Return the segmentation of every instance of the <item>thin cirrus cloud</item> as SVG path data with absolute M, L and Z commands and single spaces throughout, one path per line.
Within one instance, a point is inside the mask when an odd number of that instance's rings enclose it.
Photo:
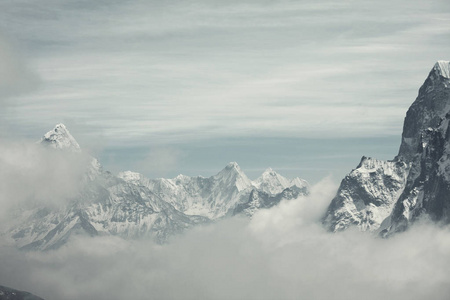
M 36 138 L 56 123 L 65 122 L 81 140 L 94 141 L 100 136 L 108 142 L 103 147 L 126 145 L 172 148 L 174 143 L 210 143 L 215 139 L 270 137 L 322 139 L 399 136 L 406 111 L 435 61 L 448 58 L 450 23 L 450 7 L 446 1 L 342 1 L 338 3 L 327 1 L 272 1 L 268 2 L 252 1 L 174 1 L 168 2 L 146 1 L 42 1 L 38 3 L 26 0 L 0 3 L 0 30 L 14 40 L 21 53 L 41 79 L 40 88 L 31 94 L 13 97 L 14 108 L 1 116 L 6 123 L 11 124 L 18 135 Z

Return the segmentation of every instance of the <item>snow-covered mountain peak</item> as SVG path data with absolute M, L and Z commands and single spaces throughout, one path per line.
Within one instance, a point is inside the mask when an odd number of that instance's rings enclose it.
M 272 194 L 280 193 L 280 192 L 289 187 L 293 186 L 292 181 L 275 172 L 272 168 L 269 168 L 264 171 L 260 177 L 253 181 L 253 185 L 257 188 L 267 193 Z
M 55 126 L 52 130 L 48 132 L 41 138 L 40 143 L 57 149 L 68 149 L 74 151 L 80 151 L 80 147 L 76 140 L 73 137 L 68 130 L 65 125 L 60 123 Z
M 224 169 L 217 174 L 217 175 L 221 174 L 236 173 L 243 174 L 243 172 L 240 167 L 236 162 L 231 162 L 227 164 Z
M 447 61 L 441 60 L 437 62 L 436 62 L 435 66 L 434 64 L 433 70 L 437 71 L 441 76 L 445 78 L 450 79 L 450 61 Z
M 269 167 L 269 168 L 266 169 L 263 173 L 263 174 L 267 174 L 276 173 L 273 169 Z
M 420 156 L 417 151 L 420 147 L 423 131 L 430 127 L 434 128 L 438 127 L 441 122 L 450 111 L 450 62 L 446 61 L 438 61 L 434 66 L 424 83 L 419 90 L 418 96 L 407 112 L 403 126 L 402 141 L 398 156 L 402 157 L 407 162 L 416 161 Z
M 140 181 L 144 176 L 141 174 L 136 172 L 130 171 L 123 171 L 118 174 L 117 177 L 122 179 L 127 182 L 136 183 Z
M 247 187 L 251 186 L 252 182 L 251 181 L 241 169 L 237 163 L 235 162 L 231 162 L 227 164 L 227 165 L 224 169 L 217 174 L 212 177 L 218 182 L 229 183 L 233 182 L 239 191 L 240 191 L 247 188 Z
M 291 187 L 294 186 L 298 187 L 299 188 L 305 188 L 309 189 L 310 186 L 308 182 L 305 180 L 298 177 L 296 177 L 292 179 L 290 183 Z
M 239 171 L 241 171 L 240 167 L 237 162 L 230 162 L 226 165 L 225 169 L 229 169 L 230 170 L 235 169 Z

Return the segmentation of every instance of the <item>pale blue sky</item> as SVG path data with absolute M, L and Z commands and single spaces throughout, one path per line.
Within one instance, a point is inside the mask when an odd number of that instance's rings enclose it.
M 299 176 L 314 182 L 331 173 L 338 179 L 357 165 L 362 154 L 383 159 L 393 158 L 398 150 L 403 119 L 408 108 L 435 61 L 450 58 L 450 3 L 446 0 L 415 1 L 119 1 L 17 0 L 0 2 L 0 68 L 1 125 L 10 136 L 36 139 L 59 122 L 64 122 L 80 144 L 100 158 L 106 169 L 115 171 L 129 169 L 140 171 L 151 177 L 201 174 L 208 176 L 217 172 L 229 161 L 237 161 L 250 177 L 254 178 L 269 166 L 290 177 Z

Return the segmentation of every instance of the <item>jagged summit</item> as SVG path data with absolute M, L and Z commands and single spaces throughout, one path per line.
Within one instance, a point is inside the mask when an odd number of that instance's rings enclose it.
M 269 168 L 264 171 L 260 177 L 253 181 L 253 185 L 257 188 L 265 192 L 270 194 L 274 194 L 281 193 L 284 189 L 289 188 L 295 186 L 299 188 L 308 188 L 309 184 L 306 181 L 299 178 L 298 177 L 290 180 L 279 174 L 271 168 Z
M 124 181 L 136 183 L 140 181 L 143 176 L 142 174 L 136 172 L 130 171 L 124 171 L 117 174 L 117 177 L 123 179 Z
M 240 167 L 236 162 L 231 162 L 227 164 L 224 169 L 223 169 L 217 174 L 214 176 L 220 176 L 232 173 L 242 175 L 246 177 L 246 176 Z
M 241 169 L 237 163 L 235 162 L 231 162 L 227 164 L 227 165 L 224 169 L 212 177 L 215 179 L 221 182 L 227 182 L 228 184 L 233 183 L 237 188 L 240 191 L 250 186 L 251 185 L 251 181 Z
M 267 168 L 263 173 L 264 174 L 269 174 L 275 172 L 271 167 Z
M 54 129 L 48 132 L 41 138 L 40 143 L 57 149 L 68 149 L 74 151 L 80 151 L 80 146 L 70 133 L 64 124 L 60 123 L 54 127 Z
M 450 61 L 439 60 L 435 65 L 434 64 L 433 70 L 437 71 L 441 76 L 445 78 L 450 79 Z
M 450 61 L 438 61 L 433 67 L 420 89 L 417 97 L 408 110 L 404 121 L 401 144 L 397 157 L 390 161 L 383 161 L 363 156 L 358 166 L 342 180 L 338 193 L 332 201 L 323 222 L 332 231 L 343 230 L 351 226 L 355 226 L 362 230 L 367 230 L 377 232 L 383 236 L 387 236 L 393 233 L 405 230 L 412 222 L 424 216 L 446 224 L 450 224 L 450 71 Z
M 438 61 L 434 66 L 419 91 L 418 96 L 408 110 L 404 122 L 402 136 L 402 140 L 398 156 L 403 158 L 407 162 L 417 160 L 417 150 L 420 145 L 423 131 L 429 127 L 434 128 L 438 126 L 442 120 L 450 110 L 450 83 L 449 74 L 450 62 L 446 61 Z
M 240 170 L 240 167 L 237 162 L 229 162 L 226 166 L 225 168 L 228 169 L 236 169 Z

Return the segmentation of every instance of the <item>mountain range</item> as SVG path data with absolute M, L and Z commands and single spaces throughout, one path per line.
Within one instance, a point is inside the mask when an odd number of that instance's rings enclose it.
M 82 189 L 62 205 L 55 207 L 41 204 L 19 209 L 14 215 L 15 224 L 2 233 L 21 249 L 46 250 L 57 248 L 66 243 L 70 237 L 77 234 L 100 235 L 115 235 L 129 239 L 147 237 L 163 243 L 170 237 L 196 225 L 209 223 L 235 215 L 253 216 L 258 210 L 272 207 L 284 200 L 292 200 L 309 194 L 309 184 L 301 178 L 287 179 L 269 168 L 260 177 L 253 181 L 248 178 L 236 162 L 231 162 L 221 171 L 210 177 L 180 175 L 171 179 L 162 178 L 150 179 L 139 173 L 127 171 L 115 175 L 104 170 L 97 159 L 89 156 L 88 163 L 81 179 Z M 440 61 L 435 64 L 419 91 L 418 96 L 407 112 L 404 123 L 401 143 L 398 155 L 391 160 L 385 161 L 363 156 L 359 164 L 343 179 L 322 220 L 323 225 L 330 231 L 335 232 L 354 227 L 362 231 L 370 231 L 385 237 L 405 230 L 417 220 L 425 218 L 444 223 L 450 223 L 450 61 Z M 48 155 L 60 151 L 82 156 L 83 151 L 64 125 L 59 123 L 55 128 L 44 135 L 39 142 L 41 146 L 49 149 Z
M 45 205 L 23 208 L 15 212 L 15 224 L 4 233 L 19 248 L 29 250 L 44 250 L 55 249 L 66 243 L 71 236 L 78 234 L 87 234 L 91 236 L 104 235 L 116 235 L 126 238 L 152 238 L 162 244 L 171 236 L 199 224 L 207 223 L 238 214 L 252 216 L 257 210 L 271 207 L 284 199 L 291 200 L 309 193 L 309 185 L 305 180 L 298 178 L 289 180 L 269 168 L 256 181 L 251 181 L 234 161 L 230 163 L 221 171 L 212 177 L 178 175 L 172 179 L 150 179 L 141 174 L 130 171 L 122 172 L 116 175 L 104 170 L 96 158 L 89 157 L 86 169 L 81 179 L 82 183 L 80 191 L 70 199 L 57 207 Z M 55 128 L 44 135 L 39 142 L 44 147 L 49 148 L 48 156 L 57 151 L 62 151 L 76 155 L 82 155 L 82 150 L 67 128 L 62 124 L 58 124 Z

